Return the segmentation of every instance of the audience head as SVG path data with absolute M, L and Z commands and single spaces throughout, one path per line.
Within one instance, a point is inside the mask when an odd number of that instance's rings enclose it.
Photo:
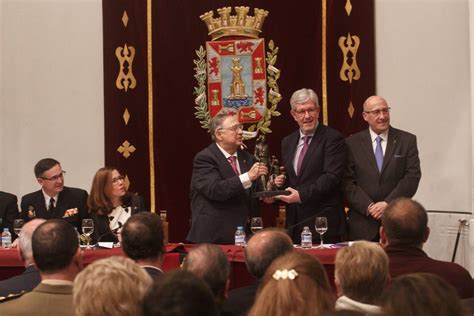
M 124 183 L 124 178 L 116 168 L 112 167 L 103 167 L 98 170 L 94 176 L 90 192 L 87 203 L 90 210 L 101 215 L 109 214 L 113 208 L 122 204 L 125 197 L 126 197 L 127 193 Z
M 18 240 L 18 249 L 23 262 L 27 265 L 33 263 L 32 237 L 34 232 L 38 226 L 45 222 L 45 219 L 36 218 L 31 220 L 24 224 L 19 235 Z
M 121 232 L 122 238 L 122 246 L 123 250 L 127 256 L 136 261 L 146 260 L 151 259 L 160 261 L 165 250 L 163 228 L 160 216 L 156 214 L 147 212 L 140 212 L 130 217 L 124 225 Z
M 455 289 L 449 284 L 438 276 L 427 273 L 415 273 L 400 276 L 394 279 L 391 284 L 384 293 L 382 300 L 382 307 L 384 315 L 391 316 L 399 315 L 408 316 L 428 315 L 435 316 L 454 316 L 467 315 L 463 308 L 461 301 Z
M 216 302 L 220 303 L 224 301 L 227 295 L 230 270 L 230 266 L 226 256 L 219 246 L 207 244 L 202 244 L 196 248 L 192 249 L 187 256 L 183 264 L 183 269 L 193 273 L 204 280 L 215 296 Z
M 210 316 L 218 315 L 216 306 L 212 292 L 202 279 L 190 272 L 182 270 L 177 270 L 161 275 L 154 284 L 150 292 L 145 297 L 143 307 L 143 316 L 199 316 L 203 315 Z
M 265 229 L 252 236 L 249 240 L 245 249 L 246 266 L 249 272 L 258 279 L 262 278 L 266 270 L 275 259 L 289 252 L 294 250 L 293 244 L 291 238 L 283 231 L 275 229 Z
M 303 252 L 294 251 L 276 259 L 267 270 L 264 276 L 263 281 L 256 297 L 255 303 L 249 313 L 250 316 L 269 315 L 281 316 L 294 315 L 304 315 L 311 311 L 314 316 L 325 311 L 334 309 L 335 300 L 324 269 L 316 258 Z
M 315 92 L 311 89 L 304 88 L 294 92 L 290 100 L 291 109 L 290 113 L 294 119 L 298 124 L 302 133 L 306 135 L 310 134 L 314 132 L 317 126 L 320 112 L 320 107 L 318 102 L 318 98 Z
M 364 102 L 363 106 L 364 112 L 362 113 L 363 119 L 367 122 L 369 126 L 376 134 L 380 134 L 384 132 L 389 129 L 390 123 L 390 115 L 389 108 L 385 99 L 381 97 L 377 96 L 371 96 Z
M 335 261 L 335 281 L 339 296 L 344 295 L 356 301 L 373 305 L 378 305 L 382 293 L 389 281 L 389 259 L 382 247 L 378 244 L 365 241 L 359 241 L 352 244 L 353 246 L 341 248 L 337 253 Z
M 414 246 L 421 247 L 423 243 L 427 240 L 429 235 L 428 220 L 427 214 L 423 206 L 419 203 L 409 198 L 399 198 L 389 203 L 384 212 L 381 219 L 382 223 L 380 230 L 381 239 L 383 244 L 397 246 L 395 245 Z
M 82 260 L 76 231 L 72 225 L 61 219 L 50 219 L 38 226 L 34 232 L 32 238 L 32 246 L 34 262 L 42 274 L 46 274 L 59 273 L 72 267 L 79 272 L 82 268 Z
M 45 158 L 38 161 L 34 168 L 34 172 L 38 182 L 47 195 L 54 197 L 62 191 L 64 187 L 64 172 L 60 164 L 57 160 L 50 158 Z
M 95 261 L 86 267 L 83 271 L 79 273 L 74 282 L 73 297 L 76 315 L 81 316 L 108 315 L 139 315 L 145 294 L 148 292 L 152 285 L 152 280 L 145 270 L 143 269 L 130 259 L 123 257 L 108 257 L 108 258 Z

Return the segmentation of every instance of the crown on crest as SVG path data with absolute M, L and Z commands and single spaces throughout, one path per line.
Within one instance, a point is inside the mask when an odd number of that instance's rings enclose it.
M 208 28 L 208 35 L 212 36 L 212 41 L 227 36 L 242 36 L 254 38 L 258 38 L 262 28 L 265 19 L 268 15 L 268 11 L 256 8 L 254 10 L 254 16 L 248 16 L 249 7 L 239 6 L 234 8 L 237 15 L 230 15 L 232 7 L 225 7 L 217 9 L 217 13 L 221 16 L 217 18 L 213 17 L 214 13 L 211 11 L 205 13 L 200 16 L 200 19 L 204 21 Z

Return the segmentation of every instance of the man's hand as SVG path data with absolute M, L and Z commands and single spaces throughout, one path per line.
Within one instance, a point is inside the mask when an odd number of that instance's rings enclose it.
M 274 184 L 279 188 L 283 186 L 284 185 L 286 180 L 286 177 L 283 173 L 282 175 L 278 175 L 274 180 Z
M 299 203 L 301 202 L 300 198 L 299 193 L 298 191 L 290 187 L 289 187 L 284 190 L 290 191 L 292 193 L 289 195 L 279 195 L 275 197 L 277 199 L 285 202 L 290 204 L 291 203 Z
M 380 201 L 372 205 L 368 210 L 369 214 L 374 218 L 378 220 L 380 220 L 383 213 L 387 205 L 388 204 L 384 201 Z
M 251 168 L 248 172 L 249 178 L 251 181 L 255 181 L 256 179 L 262 175 L 266 175 L 268 172 L 268 170 L 264 163 L 262 163 L 256 162 L 258 163 L 254 163 Z

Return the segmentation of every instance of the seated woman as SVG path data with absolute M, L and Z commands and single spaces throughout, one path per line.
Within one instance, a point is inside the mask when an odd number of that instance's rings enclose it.
M 99 169 L 94 176 L 88 200 L 88 206 L 91 217 L 94 221 L 94 230 L 93 239 L 98 242 L 99 241 L 118 242 L 117 234 L 120 232 L 121 228 L 131 215 L 145 210 L 143 197 L 129 193 L 124 186 L 124 178 L 115 167 L 105 167 Z
M 315 315 L 319 315 L 334 310 L 335 299 L 324 268 L 316 258 L 306 253 L 293 251 L 285 255 L 276 259 L 269 267 L 266 271 L 261 285 L 257 294 L 255 302 L 248 315 L 253 316 L 267 315 L 280 316 Z

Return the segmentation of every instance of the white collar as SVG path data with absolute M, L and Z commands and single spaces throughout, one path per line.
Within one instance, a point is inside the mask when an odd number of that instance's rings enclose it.
M 47 203 L 48 205 L 51 198 L 54 198 L 56 204 L 57 204 L 59 193 L 52 197 L 50 197 L 42 188 L 41 190 L 42 192 L 45 200 Z
M 375 139 L 379 136 L 381 137 L 383 141 L 387 142 L 388 138 L 388 135 L 389 129 L 380 134 L 376 134 L 369 126 L 370 137 L 371 135 L 371 141 L 374 142 L 375 142 Z
M 224 155 L 227 160 L 230 156 L 236 156 L 234 157 L 238 158 L 237 151 L 232 155 L 225 151 L 220 145 L 216 143 L 216 144 L 219 149 Z

